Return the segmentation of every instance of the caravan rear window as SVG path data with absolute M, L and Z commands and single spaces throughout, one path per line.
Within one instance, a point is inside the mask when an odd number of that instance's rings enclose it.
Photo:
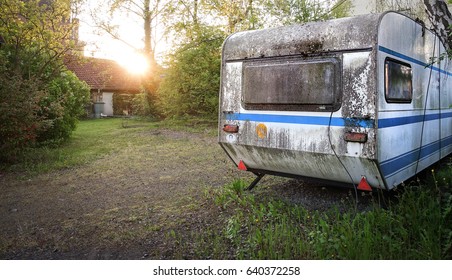
M 387 58 L 385 61 L 385 96 L 388 103 L 410 103 L 412 99 L 412 71 L 410 65 L 393 59 Z
M 245 62 L 243 66 L 242 89 L 243 97 L 242 101 L 245 109 L 258 110 L 281 110 L 330 111 L 339 109 L 340 105 L 340 61 L 336 58 L 328 58 L 324 59 L 316 59 L 306 60 L 302 59 L 294 60 L 266 60 L 249 62 Z

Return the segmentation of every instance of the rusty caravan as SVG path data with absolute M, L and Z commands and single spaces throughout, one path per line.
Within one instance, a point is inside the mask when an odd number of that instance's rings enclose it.
M 236 33 L 227 38 L 223 46 L 219 117 L 219 143 L 238 168 L 252 172 L 258 176 L 251 188 L 266 174 L 317 179 L 327 183 L 354 186 L 362 190 L 381 189 L 389 190 L 452 153 L 452 67 L 447 59 L 430 64 L 432 57 L 437 57 L 445 51 L 438 37 L 421 23 L 395 12 L 386 12 L 320 22 Z

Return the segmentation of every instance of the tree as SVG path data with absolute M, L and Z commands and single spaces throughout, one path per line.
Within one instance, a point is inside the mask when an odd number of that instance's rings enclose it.
M 205 0 L 206 9 L 210 10 L 214 15 L 220 18 L 225 20 L 225 29 L 226 33 L 230 34 L 238 31 L 245 30 L 254 29 L 258 27 L 259 23 L 259 9 L 261 6 L 259 0 Z
M 452 20 L 452 16 L 448 8 L 446 3 L 442 0 L 424 0 L 424 4 L 426 12 L 432 25 L 434 31 L 437 33 L 445 47 L 447 52 L 450 52 L 452 49 L 452 41 L 451 32 Z
M 330 18 L 340 18 L 350 16 L 351 4 L 352 3 L 348 0 L 340 0 L 335 2 L 333 6 L 330 2 L 329 5 L 329 7 L 331 7 L 328 14 Z
M 170 3 L 164 15 L 165 23 L 165 34 L 167 38 L 170 38 L 174 45 L 177 45 L 184 42 L 186 40 L 192 40 L 196 37 L 195 34 L 199 28 L 202 23 L 202 5 L 199 0 L 178 0 Z
M 328 14 L 326 7 L 322 1 L 316 0 L 275 0 L 277 1 L 264 0 L 263 3 L 265 9 L 271 16 L 275 18 L 277 22 L 285 25 L 298 23 L 302 23 L 311 21 L 315 21 L 325 19 Z
M 22 1 L 18 0 L 0 0 L 0 34 L 4 42 L 0 47 L 0 158 L 5 159 L 15 155 L 24 148 L 38 141 L 48 140 L 57 141 L 67 139 L 75 126 L 75 121 L 83 108 L 89 96 L 89 90 L 85 85 L 73 77 L 65 68 L 63 58 L 78 47 L 73 39 L 73 23 L 70 14 L 70 2 L 65 0 L 57 1 L 52 1 L 48 4 L 43 4 L 37 0 Z M 66 89 L 58 91 L 57 85 L 62 86 L 66 83 L 71 83 Z
M 155 46 L 157 42 L 155 32 L 159 23 L 159 17 L 165 10 L 169 1 L 155 0 L 108 0 L 108 2 L 102 3 L 91 14 L 97 28 L 108 34 L 113 38 L 122 42 L 137 51 L 143 53 L 148 60 L 151 67 L 156 66 L 155 53 Z M 114 18 L 117 16 L 126 16 L 135 18 L 142 23 L 143 39 L 143 46 L 132 45 L 118 33 L 118 25 L 114 25 Z M 108 8 L 108 17 L 105 17 L 104 5 L 106 4 Z

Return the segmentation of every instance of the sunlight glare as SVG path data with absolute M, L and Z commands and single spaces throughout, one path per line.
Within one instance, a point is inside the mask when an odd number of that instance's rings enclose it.
M 149 68 L 149 66 L 145 57 L 141 54 L 139 54 L 135 52 L 131 53 L 124 53 L 120 55 L 118 55 L 115 59 L 120 65 L 127 69 L 130 73 L 140 75 L 140 74 L 144 74 Z

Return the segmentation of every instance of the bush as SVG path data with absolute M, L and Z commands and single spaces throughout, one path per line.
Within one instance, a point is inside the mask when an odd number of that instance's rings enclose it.
M 177 117 L 192 116 L 213 118 L 217 118 L 218 94 L 220 82 L 221 46 L 225 36 L 221 32 L 213 30 L 203 30 L 198 32 L 195 38 L 191 41 L 179 47 L 177 51 L 170 57 L 169 67 L 161 84 L 158 92 L 163 113 L 167 117 Z
M 63 59 L 64 54 L 73 53 L 72 49 L 76 46 L 70 38 L 74 27 L 73 22 L 69 22 L 70 8 L 65 1 L 55 1 L 45 4 L 39 1 L 0 0 L 0 34 L 3 40 L 0 48 L 0 160 L 14 160 L 23 149 L 36 143 L 60 142 L 68 138 L 75 127 L 77 118 L 83 113 L 84 106 L 89 97 L 89 88 L 64 68 Z
M 152 111 L 148 96 L 149 95 L 144 92 L 135 95 L 132 99 L 132 110 L 134 115 L 143 116 L 152 116 Z
M 69 72 L 62 72 L 60 77 L 55 78 L 46 84 L 35 76 L 25 79 L 20 75 L 0 75 L 0 82 L 0 129 L 0 160 L 14 160 L 20 151 L 36 143 L 58 143 L 68 139 L 75 128 L 78 118 L 83 115 L 85 106 L 89 101 L 89 89 L 86 83 L 82 82 L 73 74 Z
M 85 113 L 84 107 L 90 100 L 90 92 L 89 87 L 86 83 L 81 81 L 72 72 L 66 71 L 68 72 L 62 72 L 60 76 L 51 81 L 47 87 L 47 95 L 40 101 L 40 113 L 47 125 L 46 129 L 42 130 L 37 137 L 38 142 L 59 142 L 67 140 L 75 128 L 79 117 L 83 116 Z
M 38 114 L 39 109 L 39 103 L 45 95 L 44 91 L 38 89 L 40 82 L 34 78 L 24 79 L 19 75 L 10 76 L 1 74 L 0 79 L 0 160 L 13 159 L 20 150 L 35 142 L 38 132 L 46 127 L 46 123 L 43 117 Z
M 129 94 L 123 93 L 124 94 L 119 93 L 115 93 L 113 96 L 113 109 L 114 115 L 124 115 L 124 111 L 128 111 L 128 114 L 133 114 L 132 105 L 132 103 L 134 96 L 133 94 Z

